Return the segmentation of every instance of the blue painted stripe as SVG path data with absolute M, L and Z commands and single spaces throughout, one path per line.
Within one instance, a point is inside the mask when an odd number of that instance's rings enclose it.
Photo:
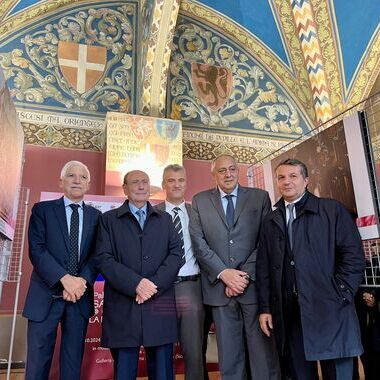
M 291 4 L 291 5 L 293 9 L 296 4 L 299 8 L 302 8 L 304 4 L 305 3 L 309 3 L 309 1 L 307 0 L 293 0 Z
M 309 31 L 306 35 L 305 32 L 303 32 L 300 38 L 300 39 L 302 43 L 305 39 L 308 43 L 310 40 L 310 39 L 315 38 L 317 35 L 315 31 L 311 30 L 312 31 Z
M 316 73 L 322 69 L 323 69 L 323 65 L 319 63 L 315 66 L 310 66 L 307 70 L 309 74 L 312 73 Z

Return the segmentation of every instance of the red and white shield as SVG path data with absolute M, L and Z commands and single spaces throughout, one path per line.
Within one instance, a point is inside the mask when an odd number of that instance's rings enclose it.
M 233 88 L 232 74 L 230 70 L 224 67 L 210 65 L 193 62 L 191 64 L 191 73 L 192 85 L 203 104 L 207 106 L 212 112 L 216 112 L 223 107 L 231 95 Z
M 81 44 L 65 41 L 59 41 L 58 46 L 58 58 L 59 66 L 64 77 L 67 81 L 78 93 L 82 94 L 94 87 L 101 77 L 106 67 L 107 54 L 106 47 Z

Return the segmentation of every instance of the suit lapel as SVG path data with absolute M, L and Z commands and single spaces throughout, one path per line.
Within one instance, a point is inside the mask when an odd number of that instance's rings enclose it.
M 55 212 L 58 222 L 59 226 L 60 226 L 67 250 L 69 250 L 69 239 L 66 214 L 63 198 L 63 197 L 58 200 L 57 201 L 55 208 Z
M 276 209 L 273 214 L 273 218 L 272 219 L 276 225 L 280 228 L 284 235 L 285 235 L 285 220 L 280 209 Z
M 243 210 L 244 210 L 245 204 L 247 202 L 248 198 L 248 191 L 240 186 L 238 188 L 238 195 L 236 201 L 236 205 L 234 213 L 234 225 L 236 224 L 239 217 Z
M 83 250 L 85 246 L 89 230 L 90 222 L 90 212 L 88 206 L 86 206 L 83 202 L 83 224 L 81 241 L 80 254 L 80 262 L 79 260 L 80 264 L 84 258 Z
M 225 214 L 221 201 L 221 199 L 219 191 L 216 189 L 212 191 L 211 196 L 211 201 L 218 213 L 220 217 L 228 229 L 228 226 Z

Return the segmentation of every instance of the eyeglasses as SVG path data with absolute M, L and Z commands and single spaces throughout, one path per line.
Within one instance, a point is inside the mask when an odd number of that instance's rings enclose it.
M 231 174 L 233 174 L 237 172 L 237 167 L 235 166 L 231 166 L 227 168 L 222 168 L 217 170 L 217 173 L 221 175 L 226 175 L 228 170 Z

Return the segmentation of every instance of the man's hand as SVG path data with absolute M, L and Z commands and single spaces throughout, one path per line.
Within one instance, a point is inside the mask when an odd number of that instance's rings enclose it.
M 237 296 L 240 294 L 234 291 L 230 288 L 226 286 L 225 291 L 226 296 L 230 298 L 233 297 Z
M 248 286 L 249 282 L 248 274 L 245 272 L 239 270 L 233 269 L 226 269 L 221 272 L 221 273 L 219 277 L 232 292 L 235 293 L 239 294 L 243 293 L 247 286 Z
M 64 288 L 63 295 L 63 299 L 70 302 L 74 302 L 74 303 L 80 299 L 82 297 L 86 290 L 86 282 L 83 278 L 74 276 L 67 274 L 61 278 L 60 281 L 62 284 Z
M 376 302 L 376 299 L 373 294 L 366 292 L 364 292 L 363 295 L 363 299 L 368 307 L 374 307 Z
M 155 294 L 157 293 L 157 286 L 151 281 L 145 278 L 143 278 L 139 283 L 136 289 L 136 303 L 141 304 L 149 299 Z
M 273 330 L 272 315 L 268 313 L 264 313 L 259 315 L 259 321 L 261 329 L 266 336 L 269 337 L 271 336 L 271 331 Z

